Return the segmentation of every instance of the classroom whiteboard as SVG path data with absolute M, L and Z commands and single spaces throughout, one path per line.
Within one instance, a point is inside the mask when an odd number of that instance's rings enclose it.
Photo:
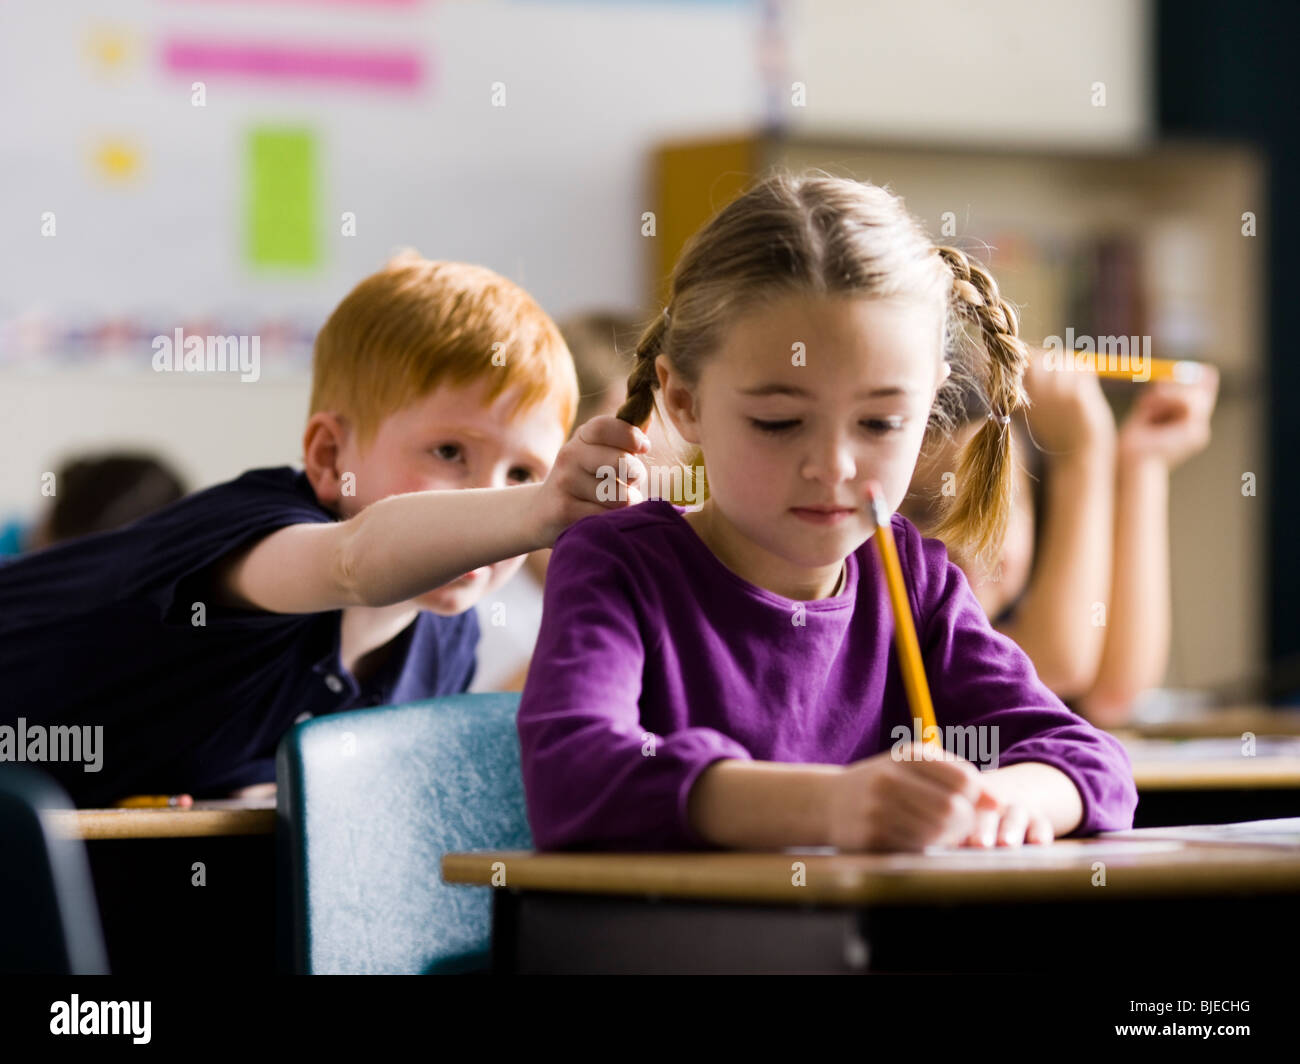
M 67 356 L 50 334 L 72 341 L 110 321 L 209 325 L 219 332 L 268 324 L 317 323 L 348 289 L 399 246 L 413 245 L 429 256 L 481 262 L 528 286 L 554 315 L 596 305 L 639 306 L 643 292 L 644 152 L 660 136 L 750 125 L 757 111 L 750 4 L 439 3 L 396 0 L 344 3 L 123 2 L 112 5 L 63 1 L 6 5 L 0 52 L 8 114 L 0 153 L 6 196 L 0 319 L 27 325 L 5 330 L 0 358 L 11 364 L 36 347 L 58 361 Z M 309 212 L 310 241 L 258 239 L 295 210 Z M 99 349 L 118 338 L 108 329 L 97 337 Z
M 639 312 L 648 286 L 641 213 L 649 208 L 645 152 L 663 137 L 752 126 L 761 106 L 753 50 L 755 6 L 743 3 L 490 3 L 405 0 L 272 3 L 31 1 L 0 7 L 0 89 L 6 98 L 0 152 L 5 207 L 0 220 L 0 439 L 11 459 L 0 468 L 0 513 L 38 509 L 39 475 L 77 448 L 123 444 L 152 446 L 173 459 L 197 487 L 234 475 L 248 467 L 295 460 L 305 414 L 311 337 L 340 298 L 399 247 L 414 246 L 427 256 L 482 263 L 525 285 L 554 317 L 597 307 Z M 152 338 L 179 327 L 187 334 L 260 335 L 261 377 L 255 384 L 151 372 Z M 307 220 L 277 237 L 265 223 L 300 211 L 301 189 L 311 201 Z M 204 83 L 202 106 L 195 106 L 194 82 Z

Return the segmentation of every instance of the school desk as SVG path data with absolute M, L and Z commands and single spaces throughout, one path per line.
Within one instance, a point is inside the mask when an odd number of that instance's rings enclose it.
M 1242 742 L 1241 731 L 1230 730 L 1228 737 L 1168 738 L 1144 738 L 1117 732 L 1130 757 L 1139 795 L 1134 827 L 1153 827 L 1182 824 L 1223 823 L 1300 815 L 1300 735 L 1256 735 L 1248 744 Z
M 88 840 L 192 837 L 198 836 L 217 837 L 273 834 L 275 823 L 275 799 L 257 799 L 199 800 L 191 808 L 133 809 L 110 808 L 52 812 L 46 815 L 58 829 L 72 836 Z
M 1240 737 L 1247 732 L 1262 736 L 1300 735 L 1300 710 L 1256 704 L 1239 704 L 1227 706 L 1183 709 L 1159 719 L 1139 719 L 1121 729 L 1112 729 L 1117 734 L 1130 734 L 1143 738 L 1191 738 Z
M 1300 823 L 1276 844 L 1190 841 L 1137 830 L 1116 839 L 1060 840 L 1044 850 L 903 855 L 838 854 L 826 850 L 658 854 L 486 852 L 445 855 L 441 866 L 446 883 L 493 887 L 493 969 L 501 973 L 1054 971 L 1110 973 L 1160 970 L 1223 976 L 1246 965 L 1272 964 L 1300 947 L 1300 923 L 1293 916 L 1300 899 Z
M 199 800 L 191 809 L 84 809 L 46 814 L 55 831 L 85 840 L 112 974 L 243 975 L 275 973 L 275 799 Z M 200 863 L 205 885 L 196 885 Z

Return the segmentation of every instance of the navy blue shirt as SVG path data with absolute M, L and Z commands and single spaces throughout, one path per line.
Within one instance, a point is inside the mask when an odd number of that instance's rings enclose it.
M 0 726 L 103 726 L 101 770 L 89 773 L 81 762 L 32 764 L 56 777 L 78 805 L 101 805 L 129 793 L 190 793 L 197 797 L 220 797 L 235 788 L 275 780 L 274 755 L 279 740 L 299 717 L 368 706 L 400 703 L 465 691 L 473 678 L 479 629 L 473 609 L 450 618 L 423 611 L 398 637 L 380 668 L 362 684 L 340 663 L 340 610 L 311 614 L 283 614 L 218 605 L 210 585 L 213 562 L 285 525 L 338 520 L 318 502 L 305 474 L 288 466 L 256 470 L 187 497 L 122 529 L 87 536 L 0 564 Z M 195 624 L 199 601 L 206 612 L 205 624 Z

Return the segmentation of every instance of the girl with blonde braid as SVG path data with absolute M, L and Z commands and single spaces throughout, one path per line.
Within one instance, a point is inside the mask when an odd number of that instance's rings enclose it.
M 890 191 L 848 179 L 777 172 L 722 209 L 687 245 L 672 277 L 669 306 L 642 334 L 620 418 L 643 429 L 657 408 L 707 465 L 704 504 L 692 511 L 660 499 L 578 520 L 557 538 L 548 573 L 541 630 L 517 717 L 528 812 L 538 848 L 660 849 L 831 846 L 851 850 L 918 850 L 930 845 L 1013 846 L 1131 826 L 1137 793 L 1120 743 L 1071 712 L 1039 679 L 1024 652 L 994 629 L 946 548 L 894 512 L 892 522 L 946 752 L 918 746 L 896 657 L 887 589 L 872 547 L 867 485 L 879 481 L 892 512 L 906 494 L 924 436 L 953 423 L 959 386 L 980 388 L 990 413 L 961 453 L 955 494 L 935 531 L 971 558 L 995 555 L 1008 518 L 1013 468 L 1011 417 L 1025 402 L 1026 351 L 1014 315 L 989 274 L 956 250 L 935 246 Z

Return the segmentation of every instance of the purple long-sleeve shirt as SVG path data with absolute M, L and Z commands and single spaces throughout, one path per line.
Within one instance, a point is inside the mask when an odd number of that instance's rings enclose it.
M 752 584 L 725 568 L 685 520 L 683 508 L 657 500 L 579 520 L 558 536 L 546 576 L 542 625 L 517 717 L 528 813 L 537 848 L 694 849 L 709 845 L 689 825 L 686 800 L 702 770 L 722 758 L 844 765 L 891 749 L 912 718 L 893 644 L 893 614 L 874 545 L 869 539 L 847 558 L 847 583 L 836 597 L 799 603 Z M 1075 835 L 1131 827 L 1137 797 L 1128 756 L 1117 740 L 1074 714 L 1039 680 L 1031 662 L 1018 645 L 992 628 L 963 575 L 939 540 L 927 539 L 897 513 L 891 518 L 937 717 L 948 748 L 986 768 L 1034 760 L 1056 767 L 1074 782 L 1085 810 Z M 954 747 L 954 726 L 976 726 L 960 733 L 965 750 Z

